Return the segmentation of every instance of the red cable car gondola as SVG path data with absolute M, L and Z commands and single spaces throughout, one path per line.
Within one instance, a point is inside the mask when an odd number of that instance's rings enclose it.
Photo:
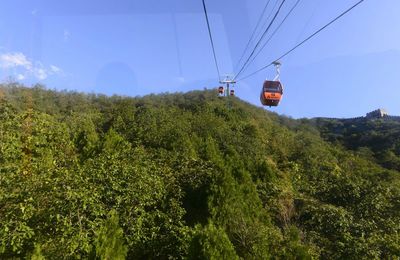
M 280 69 L 281 63 L 278 61 L 276 61 L 272 64 L 275 66 L 277 74 L 274 80 L 270 81 L 271 80 L 266 80 L 264 81 L 260 96 L 260 100 L 263 105 L 272 107 L 273 106 L 278 106 L 281 99 L 283 95 L 283 87 L 279 79 L 280 77 Z
M 232 90 L 230 90 L 230 96 L 235 96 L 235 92 L 232 88 Z
M 224 94 L 224 87 L 222 86 L 221 85 L 218 89 L 218 93 L 221 95 Z
M 278 81 L 270 81 L 266 80 L 264 82 L 260 97 L 260 100 L 263 105 L 268 106 L 278 106 L 283 94 L 283 89 L 282 84 Z

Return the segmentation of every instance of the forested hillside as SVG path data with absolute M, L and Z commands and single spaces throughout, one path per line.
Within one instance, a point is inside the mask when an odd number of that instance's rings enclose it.
M 340 144 L 354 151 L 366 158 L 373 160 L 386 168 L 400 171 L 400 117 L 388 117 L 376 118 L 369 118 L 363 117 L 355 119 L 328 119 L 320 118 L 312 121 L 317 127 L 321 133 L 323 138 L 328 141 L 333 143 Z
M 400 176 L 397 167 L 383 167 L 370 158 L 370 152 L 356 149 L 347 150 L 347 143 L 324 141 L 318 129 L 306 120 L 294 120 L 267 112 L 235 98 L 227 105 L 226 100 L 218 98 L 215 90 L 196 91 L 183 94 L 152 95 L 141 98 L 134 98 L 51 91 L 39 86 L 28 88 L 14 84 L 0 86 L 0 259 L 170 259 L 398 259 L 400 255 Z M 380 152 L 380 146 L 371 146 L 372 151 Z M 331 128 L 326 128 L 322 135 L 326 138 Z

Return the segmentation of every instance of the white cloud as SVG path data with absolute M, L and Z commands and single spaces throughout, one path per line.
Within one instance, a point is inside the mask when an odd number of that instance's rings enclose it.
M 32 61 L 27 58 L 23 53 L 18 52 L 16 53 L 8 53 L 0 54 L 0 69 L 11 70 L 12 72 L 10 76 L 15 76 L 17 80 L 24 80 L 28 77 L 32 77 L 38 80 L 43 80 L 47 79 L 51 75 L 62 75 L 62 69 L 54 65 L 50 65 L 47 69 L 41 62 L 37 61 Z
M 58 67 L 54 65 L 50 65 L 50 68 L 53 73 L 57 74 L 62 73 L 62 70 Z
M 33 72 L 34 76 L 40 80 L 45 80 L 48 76 L 48 72 L 43 68 L 35 68 L 35 70 Z
M 27 70 L 31 70 L 32 68 L 32 63 L 28 60 L 24 54 L 20 53 L 8 53 L 0 55 L 0 67 L 8 69 L 8 68 L 23 67 L 27 69 Z

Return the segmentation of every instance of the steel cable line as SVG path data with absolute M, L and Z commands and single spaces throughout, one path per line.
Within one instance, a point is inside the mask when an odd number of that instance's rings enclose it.
M 276 0 L 275 3 L 269 13 L 265 21 L 262 26 L 259 27 L 262 28 L 263 28 L 267 26 L 269 21 L 270 21 L 271 16 L 274 14 L 274 11 L 278 5 L 280 0 Z M 261 31 L 254 37 L 253 38 L 257 39 L 262 36 L 263 31 Z M 240 60 L 238 63 L 234 68 L 235 68 L 235 71 L 238 71 L 236 70 L 243 58 L 242 56 Z M 246 55 L 247 50 L 247 48 L 243 54 L 243 57 L 245 53 Z
M 234 78 L 235 79 L 242 73 L 245 67 L 254 54 L 261 42 L 264 38 L 273 24 L 278 15 L 279 14 L 282 7 L 286 0 L 282 0 L 281 4 L 280 5 L 273 18 L 259 40 L 248 58 Z
M 270 21 L 271 16 L 273 15 L 275 10 L 278 5 L 280 0 L 276 0 L 274 5 L 270 11 L 269 14 L 266 19 L 262 26 L 259 28 L 263 28 L 267 26 L 269 21 Z M 263 33 L 263 31 L 260 31 L 255 38 L 258 39 Z M 236 70 L 237 68 L 240 64 L 240 61 L 235 67 L 235 71 L 238 71 Z M 244 55 L 247 51 L 247 48 L 245 51 L 246 52 L 242 54 Z M 246 69 L 245 67 L 244 71 Z M 243 58 L 242 56 L 241 59 Z
M 207 24 L 209 36 L 212 48 L 214 60 L 218 75 L 218 80 L 221 80 L 220 72 L 217 60 L 214 43 L 212 36 L 209 20 L 207 11 L 206 7 L 205 0 L 202 0 L 204 11 L 205 16 Z
M 278 58 L 273 61 L 276 61 L 280 60 L 282 59 L 294 51 L 301 46 L 314 37 L 322 31 L 331 25 L 344 16 L 358 6 L 366 0 L 361 0 L 355 4 L 342 13 L 334 19 L 325 25 L 315 32 L 298 44 L 288 51 L 286 52 Z M 250 77 L 265 69 L 274 65 L 274 62 L 271 62 L 271 63 L 246 76 L 236 81 L 240 81 Z
M 235 68 L 239 66 L 242 60 L 243 59 L 246 52 L 250 45 L 250 44 L 254 37 L 261 23 L 262 19 L 263 18 L 271 0 L 268 0 L 259 18 L 255 28 L 254 29 L 250 38 L 238 62 L 235 67 Z M 269 19 L 268 17 L 267 19 Z
M 286 0 L 284 0 L 280 2 L 280 0 L 276 0 L 274 5 L 271 10 L 267 18 L 263 24 L 260 28 L 262 28 L 266 27 L 266 29 L 261 31 L 257 34 L 256 38 L 260 38 L 259 39 L 252 51 L 250 55 L 242 66 L 239 71 L 234 77 L 234 79 L 238 77 L 238 75 L 244 71 L 247 67 L 249 61 L 252 57 L 259 46 L 269 31 L 278 15 L 283 5 Z M 271 16 L 273 16 L 274 17 L 270 20 Z M 276 11 L 274 10 L 278 7 Z
M 296 43 L 300 42 L 300 40 L 304 35 L 308 26 L 310 25 L 310 23 L 314 17 L 314 15 L 315 15 L 318 8 L 321 4 L 321 2 L 318 4 L 316 4 L 310 16 L 306 21 L 306 22 L 303 27 L 296 39 Z
M 267 26 L 269 21 L 270 21 L 271 16 L 273 15 L 275 10 L 278 6 L 280 0 L 276 0 L 274 5 L 271 10 L 267 18 L 261 27 L 262 28 L 263 28 Z M 261 37 L 261 36 L 263 32 L 262 30 L 261 32 L 259 32 L 255 38 Z
M 293 7 L 290 10 L 278 26 L 270 36 L 264 44 L 255 55 L 247 65 L 244 70 L 245 71 L 248 67 L 257 57 L 267 45 L 271 40 L 276 33 L 278 32 L 281 27 L 285 22 L 287 19 L 298 5 L 301 0 L 297 0 Z

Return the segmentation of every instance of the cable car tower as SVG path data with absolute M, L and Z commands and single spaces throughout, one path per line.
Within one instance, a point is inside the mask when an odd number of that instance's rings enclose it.
M 224 86 L 220 86 L 218 90 L 219 92 L 219 96 L 222 97 L 226 97 L 233 96 L 235 95 L 234 86 L 236 84 L 236 80 L 234 80 L 232 75 L 227 75 L 226 74 L 225 79 L 219 81 L 220 84 L 225 85 L 225 88 Z

